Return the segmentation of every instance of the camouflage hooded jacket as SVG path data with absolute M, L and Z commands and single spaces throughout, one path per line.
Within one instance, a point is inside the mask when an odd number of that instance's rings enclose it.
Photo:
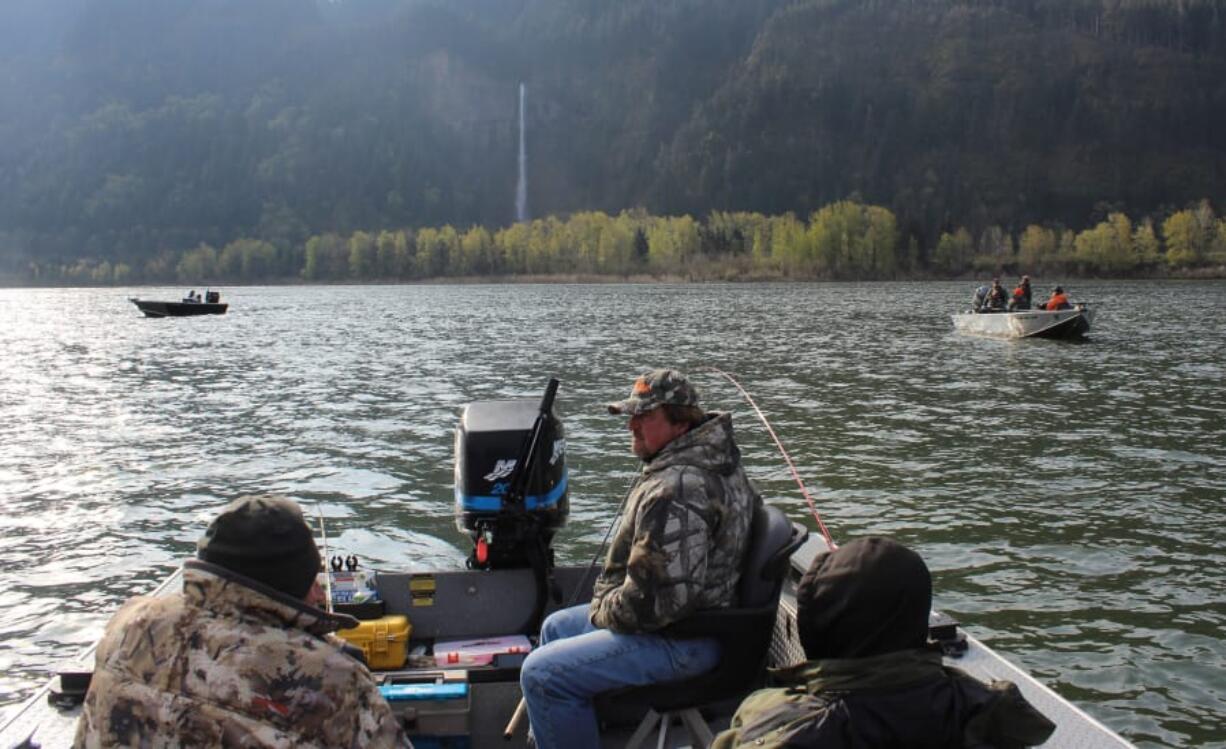
M 998 681 L 985 684 L 957 669 L 944 667 L 939 652 L 907 650 L 863 658 L 815 660 L 772 672 L 773 680 L 783 687 L 756 691 L 741 703 L 728 729 L 716 736 L 711 749 L 799 749 L 853 749 L 903 746 L 921 748 L 1015 749 L 1044 743 L 1054 730 L 1054 725 L 1025 700 L 1012 682 Z
M 154 598 L 135 598 L 123 606 L 108 625 L 97 650 L 95 670 L 75 739 L 75 747 L 409 747 L 408 741 L 365 666 L 343 651 L 341 641 L 330 634 L 349 619 L 330 615 L 220 567 L 196 560 L 185 562 L 182 593 Z
M 702 609 L 726 607 L 734 603 L 752 517 L 761 500 L 742 469 L 729 414 L 712 413 L 705 421 L 669 443 L 644 466 L 630 493 L 602 571 L 595 584 L 589 617 L 596 626 L 627 633 L 655 631 Z

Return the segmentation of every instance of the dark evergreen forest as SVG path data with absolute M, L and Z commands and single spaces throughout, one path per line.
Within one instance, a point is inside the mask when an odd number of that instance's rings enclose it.
M 598 215 L 617 229 L 618 261 L 552 265 L 548 253 L 535 271 L 629 271 L 650 257 L 685 258 L 688 229 L 644 217 L 696 217 L 694 253 L 772 253 L 744 227 L 770 226 L 777 247 L 791 213 L 811 235 L 831 205 L 871 227 L 887 226 L 893 261 L 868 261 L 864 274 L 981 269 L 1018 257 L 1026 235 L 1086 260 L 1102 249 L 1075 247 L 1075 232 L 1099 230 L 1101 243 L 1124 237 L 1142 266 L 1168 250 L 1163 224 L 1190 225 L 1193 264 L 1226 259 L 1226 173 L 1226 3 L 1209 0 L 119 0 L 6 0 L 0 29 L 0 274 L 19 279 L 71 266 L 129 268 L 114 281 L 164 277 L 196 250 L 213 250 L 200 273 L 226 276 L 214 266 L 229 247 L 235 278 L 367 276 L 381 235 L 416 247 L 394 276 L 534 270 L 507 260 L 511 240 L 493 234 L 515 223 L 519 83 L 527 85 L 528 211 L 536 219 Z M 310 242 L 318 260 L 325 244 L 350 261 L 318 276 L 307 271 Z M 447 262 L 474 226 L 488 233 L 472 240 L 479 262 Z M 775 270 L 837 271 L 828 256 L 826 265 L 774 263 Z M 454 241 L 424 248 L 416 238 L 449 232 Z M 721 221 L 743 214 L 757 215 L 722 233 Z

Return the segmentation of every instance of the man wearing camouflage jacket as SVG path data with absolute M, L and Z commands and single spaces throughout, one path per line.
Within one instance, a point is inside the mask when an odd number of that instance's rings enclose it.
M 289 500 L 273 497 L 244 497 L 225 507 L 198 544 L 198 558 L 184 563 L 182 593 L 128 601 L 110 622 L 96 652 L 96 666 L 74 743 L 75 747 L 409 747 L 409 742 L 365 666 L 348 653 L 332 631 L 357 625 L 351 617 L 329 614 L 307 603 L 322 596 L 315 581 L 321 558 L 299 508 Z
M 609 405 L 610 413 L 628 415 L 634 453 L 645 462 L 630 492 L 591 602 L 554 613 L 542 625 L 541 646 L 527 658 L 521 671 L 521 682 L 535 739 L 539 748 L 599 746 L 599 734 L 592 700 L 598 694 L 619 688 L 691 678 L 714 668 L 720 658 L 719 644 L 711 639 L 672 639 L 658 631 L 699 610 L 733 605 L 752 518 L 761 500 L 743 472 L 729 414 L 701 412 L 694 386 L 677 370 L 656 369 L 637 378 L 629 399 Z

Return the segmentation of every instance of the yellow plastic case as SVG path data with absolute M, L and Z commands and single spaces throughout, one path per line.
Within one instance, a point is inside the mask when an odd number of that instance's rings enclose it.
M 369 668 L 376 670 L 397 669 L 403 667 L 406 660 L 406 649 L 411 633 L 411 624 L 405 615 L 386 615 L 378 619 L 361 621 L 357 628 L 338 630 L 337 634 L 351 644 L 358 647 L 363 651 Z

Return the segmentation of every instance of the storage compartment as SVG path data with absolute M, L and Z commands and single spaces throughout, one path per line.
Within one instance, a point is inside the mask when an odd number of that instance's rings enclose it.
M 361 603 L 334 603 L 333 610 L 337 613 L 346 614 L 360 620 L 377 620 L 384 616 L 386 607 L 383 601 L 378 600 Z
M 387 615 L 377 619 L 360 622 L 358 628 L 339 630 L 337 634 L 351 644 L 360 648 L 363 652 L 368 665 L 372 670 L 402 668 L 406 659 L 406 648 L 411 632 L 411 626 L 407 617 L 403 615 Z
M 407 675 L 396 675 L 379 690 L 402 722 L 415 747 L 467 747 L 470 730 L 471 696 L 466 670 L 425 671 Z

